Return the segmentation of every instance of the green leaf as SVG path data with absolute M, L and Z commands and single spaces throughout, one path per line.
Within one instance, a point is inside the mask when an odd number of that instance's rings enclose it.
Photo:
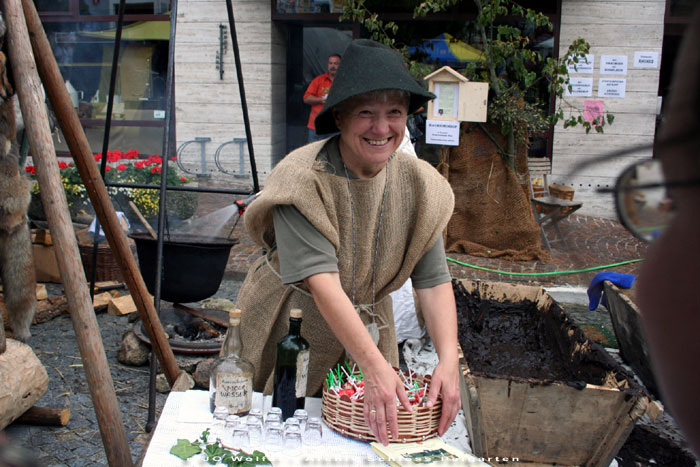
M 224 460 L 227 455 L 231 457 L 231 453 L 220 446 L 218 442 L 214 444 L 207 444 L 203 452 L 207 457 L 207 462 L 211 465 L 215 465 L 219 462 Z
M 612 124 L 615 118 L 613 114 L 609 114 L 609 112 L 606 116 L 607 118 L 607 122 L 608 124 Z
M 201 448 L 200 448 L 198 443 L 191 442 L 185 439 L 178 439 L 176 445 L 171 448 L 170 453 L 184 460 L 186 460 L 195 455 L 201 452 Z

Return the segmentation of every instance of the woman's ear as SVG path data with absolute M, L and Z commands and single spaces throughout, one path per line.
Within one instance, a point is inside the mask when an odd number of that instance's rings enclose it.
M 341 113 L 337 108 L 333 108 L 332 111 L 334 121 L 337 127 L 340 128 L 341 114 Z

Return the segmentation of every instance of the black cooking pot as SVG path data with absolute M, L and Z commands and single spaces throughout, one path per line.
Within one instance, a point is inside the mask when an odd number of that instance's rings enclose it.
M 183 303 L 196 302 L 210 297 L 217 292 L 221 283 L 232 246 L 238 243 L 238 239 L 206 239 L 190 235 L 171 235 L 163 242 L 161 294 L 161 299 L 175 303 Z M 139 263 L 139 267 L 148 291 L 154 295 L 155 287 L 157 248 L 157 241 L 146 233 L 135 233 L 128 236 L 135 241 Z

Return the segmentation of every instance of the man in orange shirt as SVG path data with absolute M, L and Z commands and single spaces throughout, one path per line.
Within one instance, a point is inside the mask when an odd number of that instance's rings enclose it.
M 314 122 L 316 117 L 323 108 L 341 59 L 340 54 L 333 54 L 328 57 L 327 72 L 314 78 L 308 87 L 303 97 L 304 103 L 312 106 L 307 126 L 309 130 L 308 139 L 308 143 L 325 138 L 327 135 L 320 137 L 316 135 Z

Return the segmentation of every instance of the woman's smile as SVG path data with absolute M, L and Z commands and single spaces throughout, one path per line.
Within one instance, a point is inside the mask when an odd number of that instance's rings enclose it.
M 348 168 L 360 178 L 371 178 L 382 170 L 391 156 L 395 152 L 402 140 L 406 124 L 408 105 L 407 98 L 399 93 L 385 95 L 384 99 L 378 99 L 371 94 L 360 96 L 347 102 L 336 114 L 336 124 L 341 132 L 339 144 L 341 154 L 344 162 Z

